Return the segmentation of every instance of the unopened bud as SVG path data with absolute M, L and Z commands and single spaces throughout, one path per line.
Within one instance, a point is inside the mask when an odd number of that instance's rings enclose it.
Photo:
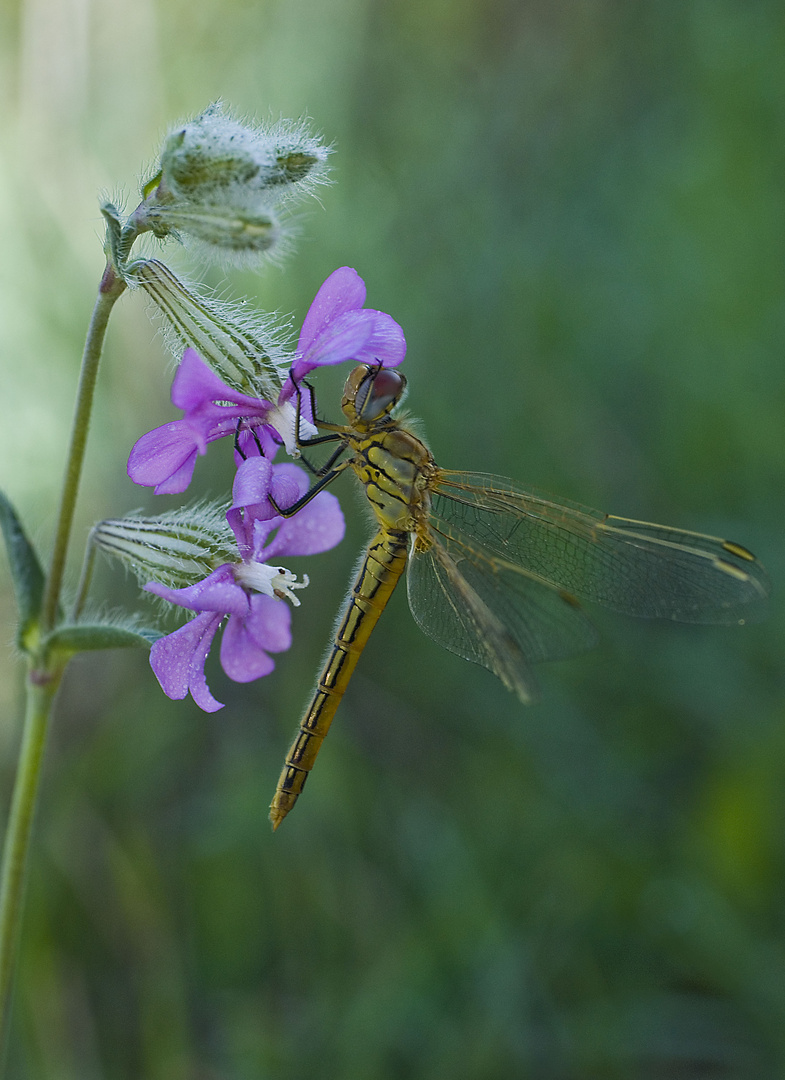
M 203 114 L 174 131 L 166 140 L 161 158 L 161 186 L 174 197 L 209 203 L 238 200 L 246 205 L 261 195 L 268 196 L 273 189 L 306 182 L 317 183 L 324 181 L 329 148 L 310 133 L 305 125 L 289 121 L 254 127 L 241 123 L 225 112 L 222 103 L 216 102 L 207 108 Z M 281 191 L 273 191 L 274 199 L 280 198 Z
M 127 280 L 142 287 L 166 320 L 170 347 L 178 359 L 186 347 L 193 348 L 209 367 L 226 383 L 243 394 L 271 401 L 276 400 L 292 358 L 283 345 L 284 329 L 262 312 L 218 301 L 189 290 L 168 267 L 155 259 L 134 262 L 128 267 Z
M 91 539 L 96 546 L 119 560 L 131 570 L 142 584 L 154 581 L 171 588 L 180 588 L 192 585 L 201 580 L 223 563 L 236 561 L 238 557 L 236 542 L 225 520 L 224 507 L 203 505 L 179 510 L 156 518 L 130 517 L 100 521 L 93 529 Z
M 227 261 L 245 263 L 276 247 L 283 234 L 274 212 L 277 207 L 296 196 L 311 193 L 316 185 L 326 182 L 326 163 L 330 150 L 302 124 L 282 121 L 265 127 L 251 127 L 226 114 L 220 102 L 212 105 L 200 116 L 176 129 L 165 140 L 158 173 L 143 189 L 144 200 L 133 215 L 137 228 L 151 230 L 159 237 L 173 235 L 182 240 L 197 242 L 206 254 L 215 253 Z
M 151 231 L 160 238 L 173 233 L 178 236 L 185 235 L 194 240 L 229 254 L 230 261 L 237 263 L 239 257 L 246 257 L 251 261 L 274 246 L 281 238 L 280 224 L 271 212 L 253 213 L 194 203 L 176 202 L 171 204 L 150 204 L 145 215 Z

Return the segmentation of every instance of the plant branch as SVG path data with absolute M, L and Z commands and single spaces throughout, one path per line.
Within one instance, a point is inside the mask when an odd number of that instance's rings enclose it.
M 73 425 L 57 522 L 57 526 L 49 573 L 47 579 L 42 610 L 42 628 L 45 635 L 53 628 L 56 622 L 66 558 L 83 464 L 98 369 L 109 316 L 113 306 L 126 287 L 125 282 L 108 263 L 102 279 L 88 331 L 84 350 Z
M 28 695 L 22 742 L 3 854 L 2 878 L 0 882 L 0 1071 L 2 1067 L 11 1007 L 14 969 L 20 933 L 27 861 L 43 755 L 52 705 L 65 665 L 61 662 L 53 671 L 31 671 L 28 683 Z

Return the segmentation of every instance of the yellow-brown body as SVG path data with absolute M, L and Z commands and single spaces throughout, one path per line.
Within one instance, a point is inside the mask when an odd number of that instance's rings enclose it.
M 348 387 L 342 406 L 352 425 L 340 429 L 319 425 L 339 432 L 352 457 L 346 461 L 361 482 L 378 523 L 378 530 L 371 540 L 348 597 L 326 664 L 296 737 L 288 753 L 270 809 L 270 817 L 274 830 L 292 808 L 307 779 L 364 647 L 405 568 L 412 533 L 426 543 L 425 526 L 427 521 L 428 481 L 437 469 L 425 444 L 385 414 L 367 421 L 353 408 L 357 387 Z

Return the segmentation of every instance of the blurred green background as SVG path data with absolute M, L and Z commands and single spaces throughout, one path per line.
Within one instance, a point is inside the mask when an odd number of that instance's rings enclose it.
M 142 654 L 82 658 L 70 669 L 50 742 L 32 861 L 9 1073 L 20 1080 L 399 1080 L 779 1078 L 785 1074 L 785 741 L 783 627 L 783 181 L 785 11 L 778 0 L 294 0 L 92 0 L 3 0 L 0 4 L 0 480 L 46 551 L 84 334 L 102 264 L 98 190 L 133 198 L 168 126 L 218 97 L 258 117 L 307 115 L 335 146 L 333 184 L 301 218 L 298 252 L 280 268 L 208 278 L 215 287 L 302 318 L 321 280 L 338 265 L 354 265 L 368 284 L 368 304 L 393 313 L 408 334 L 409 404 L 443 466 L 494 471 L 609 511 L 731 537 L 751 547 L 768 566 L 776 587 L 768 621 L 738 629 L 687 628 L 597 615 L 603 645 L 591 655 L 542 668 L 543 702 L 525 710 L 487 673 L 443 652 L 415 629 L 401 590 L 375 633 L 302 801 L 274 837 L 265 812 L 368 524 L 347 478 L 339 483 L 350 535 L 335 552 L 291 566 L 313 580 L 295 620 L 295 642 L 272 676 L 248 687 L 231 684 L 212 661 L 209 682 L 227 708 L 212 717 L 163 697 Z M 175 415 L 168 398 L 172 368 L 139 296 L 125 296 L 110 329 L 76 538 L 97 518 L 164 504 L 126 480 L 123 462 L 136 437 Z M 2 815 L 10 794 L 19 734 L 21 670 L 9 646 L 0 659 Z M 217 448 L 198 464 L 195 493 L 223 495 L 232 475 L 229 448 Z M 107 566 L 97 584 L 108 605 L 140 605 L 135 584 Z M 321 410 L 336 416 L 343 370 L 319 376 Z M 10 643 L 14 609 L 3 560 L 1 616 Z

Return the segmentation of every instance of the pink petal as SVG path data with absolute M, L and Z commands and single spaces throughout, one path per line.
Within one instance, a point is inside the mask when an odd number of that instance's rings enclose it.
M 255 532 L 254 545 L 258 561 L 270 562 L 286 556 L 310 555 L 326 551 L 337 545 L 345 535 L 345 520 L 337 498 L 329 492 L 320 492 L 293 517 L 285 519 L 266 548 L 261 548 L 259 532 Z
M 160 493 L 180 493 L 186 489 L 193 473 L 198 447 L 193 431 L 181 421 L 173 421 L 143 435 L 132 448 L 128 461 L 127 472 L 132 481 L 142 486 L 155 486 Z
M 236 582 L 232 566 L 228 564 L 223 564 L 201 581 L 181 589 L 173 589 L 156 582 L 147 583 L 144 589 L 176 605 L 198 612 L 213 612 L 221 615 L 234 614 L 243 617 L 248 613 L 248 598 L 243 588 Z
M 221 663 L 226 674 L 236 682 L 249 682 L 268 674 L 274 669 L 274 662 L 250 630 L 247 620 L 231 617 L 225 628 L 221 644 Z M 271 604 L 281 607 L 288 613 L 288 609 L 280 602 L 267 598 Z
M 207 686 L 204 674 L 204 664 L 222 616 L 213 614 L 200 614 L 173 633 L 156 641 L 152 647 L 150 657 L 151 666 L 165 694 L 173 700 L 182 700 L 190 691 L 197 705 L 205 711 L 212 712 L 224 707 L 212 695 Z
M 186 412 L 197 409 L 206 402 L 219 401 L 232 401 L 235 397 L 235 392 L 214 373 L 192 348 L 187 348 L 178 367 L 172 386 L 171 399 L 174 405 Z
M 258 646 L 270 652 L 280 652 L 288 650 L 292 645 L 291 622 L 291 609 L 287 603 L 262 594 L 257 594 L 252 597 L 250 614 L 246 621 L 246 629 Z
M 331 321 L 345 312 L 361 309 L 365 301 L 366 286 L 355 270 L 349 267 L 341 267 L 332 273 L 324 282 L 316 294 L 303 323 L 298 342 L 298 355 L 309 350 L 314 340 Z

